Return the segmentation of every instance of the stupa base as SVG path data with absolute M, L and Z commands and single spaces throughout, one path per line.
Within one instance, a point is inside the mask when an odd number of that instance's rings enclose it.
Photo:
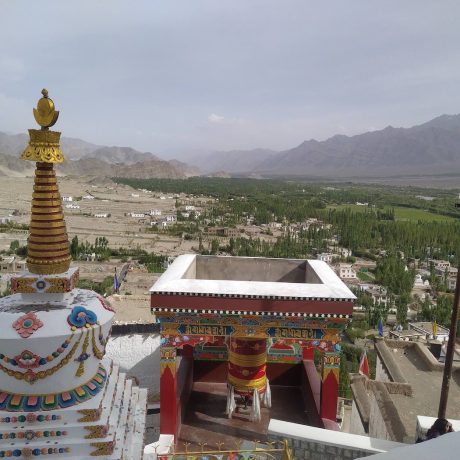
M 104 359 L 103 364 L 108 373 L 107 382 L 103 390 L 91 399 L 87 401 L 69 408 L 36 413 L 0 411 L 0 455 L 14 457 L 27 458 L 39 455 L 50 455 L 54 458 L 78 459 L 80 460 L 89 459 L 95 456 L 102 456 L 106 459 L 127 459 L 138 460 L 142 459 L 147 401 L 147 390 L 138 388 L 124 373 L 120 373 L 119 367 Z

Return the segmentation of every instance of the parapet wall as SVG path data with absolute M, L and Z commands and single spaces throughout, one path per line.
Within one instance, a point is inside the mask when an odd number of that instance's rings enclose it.
M 350 460 L 369 456 L 375 454 L 388 451 L 406 445 L 400 443 L 340 432 L 332 432 L 328 430 L 271 419 L 268 429 L 268 433 L 271 440 L 278 441 L 288 440 L 290 446 L 293 450 L 293 458 L 300 460 L 304 459 L 313 460 Z

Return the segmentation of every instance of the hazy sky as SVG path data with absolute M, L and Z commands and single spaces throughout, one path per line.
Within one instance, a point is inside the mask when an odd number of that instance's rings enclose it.
M 31 111 L 43 87 L 47 87 L 61 114 L 57 128 L 67 135 L 106 145 L 125 145 L 166 156 L 184 156 L 189 152 L 262 147 L 276 149 L 290 148 L 309 138 L 323 139 L 338 133 L 349 135 L 386 126 L 409 126 L 426 121 L 442 113 L 460 113 L 460 2 L 445 0 L 314 0 L 77 0 L 41 1 L 0 0 L 0 130 L 13 133 L 24 132 L 35 125 Z

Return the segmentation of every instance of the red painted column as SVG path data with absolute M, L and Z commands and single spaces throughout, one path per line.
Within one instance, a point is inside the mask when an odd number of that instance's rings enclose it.
M 339 377 L 340 357 L 340 353 L 335 353 L 325 352 L 322 357 L 322 374 L 321 397 L 321 405 L 320 414 L 321 418 L 329 419 L 335 422 L 336 418 L 337 407 L 339 387 Z
M 160 349 L 160 434 L 171 434 L 177 437 L 177 398 L 176 393 L 177 389 L 176 378 L 176 347 L 165 347 L 161 346 Z
M 306 346 L 302 348 L 302 356 L 303 360 L 314 360 L 314 347 L 310 347 Z

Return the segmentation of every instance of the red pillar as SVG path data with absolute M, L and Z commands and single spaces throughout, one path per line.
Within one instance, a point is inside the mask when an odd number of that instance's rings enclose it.
M 161 346 L 160 349 L 160 434 L 171 434 L 177 437 L 177 398 L 176 393 L 177 389 L 176 378 L 176 348 L 172 347 L 165 347 Z
M 323 354 L 322 361 L 322 374 L 321 397 L 321 407 L 320 414 L 321 418 L 329 419 L 335 422 L 336 418 L 338 396 L 339 384 L 339 377 L 340 357 L 340 353 L 329 353 L 327 352 Z
M 302 356 L 303 360 L 314 360 L 314 347 L 312 347 L 306 346 L 302 348 Z

